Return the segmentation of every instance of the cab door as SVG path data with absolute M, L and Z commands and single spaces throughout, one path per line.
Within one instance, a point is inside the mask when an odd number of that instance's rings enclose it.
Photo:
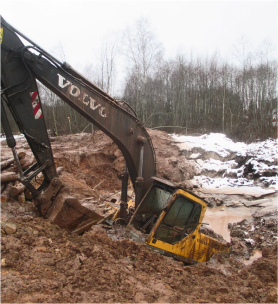
M 179 189 L 173 196 L 167 207 L 161 214 L 147 240 L 147 244 L 160 250 L 168 252 L 168 255 L 180 256 L 179 259 L 189 263 L 195 263 L 193 262 L 200 259 L 197 257 L 203 255 L 207 252 L 202 248 L 200 253 L 198 249 L 199 245 L 196 241 L 200 239 L 199 229 L 203 219 L 206 209 L 206 205 L 205 201 L 186 191 Z

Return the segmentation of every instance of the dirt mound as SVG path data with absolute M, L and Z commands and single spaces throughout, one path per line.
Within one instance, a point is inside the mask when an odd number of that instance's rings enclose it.
M 196 175 L 200 173 L 200 169 L 196 164 L 194 160 L 189 160 L 182 153 L 178 147 L 174 142 L 173 138 L 171 137 L 165 132 L 154 130 L 148 130 L 149 133 L 152 139 L 156 154 L 157 162 L 157 176 L 170 180 L 176 184 L 183 187 L 188 187 L 188 183 L 187 181 L 191 179 Z
M 30 200 L 22 204 L 11 198 L 1 206 L 1 302 L 10 302 L 81 303 L 126 302 L 130 303 L 139 302 L 168 302 L 193 303 L 204 302 L 251 303 L 277 302 L 277 242 L 274 236 L 277 223 L 274 218 L 263 222 L 258 218 L 251 222 L 244 222 L 230 227 L 232 238 L 232 254 L 228 256 L 217 254 L 209 262 L 191 266 L 187 266 L 171 258 L 162 256 L 145 245 L 126 239 L 119 238 L 112 229 L 108 235 L 103 226 L 95 226 L 81 236 L 67 232 L 38 216 Z M 64 167 L 59 177 L 65 185 L 66 190 L 88 206 L 99 205 L 116 197 L 112 194 L 121 189 L 121 175 L 124 165 L 124 159 L 116 145 L 100 131 L 93 134 L 79 134 L 51 139 L 56 167 Z M 183 186 L 188 186 L 185 181 L 197 173 L 197 169 L 179 151 L 169 136 L 163 132 L 149 130 L 157 155 L 157 164 L 158 176 L 169 179 Z M 249 265 L 245 264 L 244 257 L 249 258 L 252 252 L 257 249 L 262 250 L 262 256 Z M 24 151 L 29 154 L 28 146 L 25 141 L 18 141 L 18 151 Z M 2 142 L 2 154 L 12 154 Z M 213 231 L 208 231 L 212 236 L 219 238 Z M 133 197 L 131 185 L 128 196 Z M 262 237 L 267 235 L 267 241 Z
M 3 235 L 1 239 L 2 257 L 2 288 L 1 298 L 2 302 L 50 302 L 54 303 L 79 302 L 95 303 L 108 302 L 230 302 L 238 303 L 242 302 L 276 302 L 275 293 L 277 273 L 277 249 L 275 245 L 264 251 L 263 257 L 247 267 L 230 258 L 232 266 L 226 265 L 227 261 L 219 256 L 209 263 L 205 263 L 193 266 L 186 266 L 181 263 L 160 255 L 151 250 L 146 245 L 138 244 L 131 240 L 120 241 L 109 238 L 101 229 L 89 231 L 82 236 L 71 234 L 53 225 L 47 220 L 40 218 L 18 217 L 13 220 L 17 227 L 16 233 L 9 235 Z
M 121 189 L 121 177 L 124 167 L 124 158 L 121 152 L 113 141 L 101 131 L 97 131 L 93 135 L 84 133 L 82 134 L 71 135 L 64 137 L 57 137 L 52 139 L 52 146 L 55 162 L 57 167 L 62 166 L 67 173 L 74 177 L 74 181 L 71 183 L 67 174 L 62 174 L 61 179 L 68 188 L 70 193 L 80 199 L 80 195 L 90 196 L 94 196 L 92 189 L 100 183 L 98 190 L 115 191 Z M 180 152 L 177 146 L 173 144 L 173 139 L 165 132 L 154 130 L 148 130 L 153 142 L 157 160 L 157 176 L 170 180 L 178 185 L 185 187 L 187 186 L 186 182 L 199 172 L 194 161 L 187 160 Z

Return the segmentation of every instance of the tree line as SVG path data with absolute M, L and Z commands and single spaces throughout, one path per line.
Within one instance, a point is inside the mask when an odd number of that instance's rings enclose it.
M 89 64 L 81 73 L 101 88 L 117 99 L 123 99 L 134 109 L 140 119 L 147 128 L 157 128 L 166 131 L 193 135 L 213 132 L 224 133 L 235 141 L 252 141 L 277 136 L 276 129 L 272 123 L 272 116 L 273 110 L 277 109 L 277 60 L 270 58 L 271 44 L 267 42 L 256 51 L 249 51 L 247 40 L 243 37 L 233 49 L 236 60 L 232 63 L 223 61 L 217 53 L 206 57 L 180 51 L 174 58 L 165 59 L 163 47 L 152 30 L 149 20 L 142 18 L 131 27 L 126 28 L 123 32 L 107 36 L 102 43 L 100 54 L 94 62 Z M 95 128 L 88 121 L 46 88 L 39 84 L 39 88 L 47 127 L 57 135 L 62 135 L 71 133 L 90 132 Z M 117 80 L 117 69 L 124 64 L 125 77 Z M 116 91 L 115 87 L 122 88 Z
M 127 79 L 123 98 L 132 105 L 141 120 L 150 128 L 155 128 L 159 127 L 170 132 L 183 130 L 186 134 L 217 132 L 223 133 L 236 140 L 244 140 L 251 141 L 259 138 L 263 139 L 273 137 L 272 112 L 277 106 L 277 61 L 270 62 L 247 66 L 242 68 L 218 62 L 216 58 L 211 58 L 207 60 L 194 59 L 188 60 L 184 55 L 179 55 L 173 60 L 165 61 L 155 73 L 144 78 L 134 69 Z

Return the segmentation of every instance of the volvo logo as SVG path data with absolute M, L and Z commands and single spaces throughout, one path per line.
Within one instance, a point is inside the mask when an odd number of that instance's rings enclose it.
M 58 85 L 60 88 L 64 88 L 69 87 L 69 94 L 74 97 L 79 99 L 78 100 L 87 106 L 89 106 L 93 111 L 97 109 L 98 109 L 99 115 L 105 118 L 107 117 L 106 113 L 105 112 L 105 108 L 101 104 L 97 104 L 96 100 L 94 99 L 74 85 L 68 80 L 64 77 L 58 73 L 57 72 L 58 78 Z

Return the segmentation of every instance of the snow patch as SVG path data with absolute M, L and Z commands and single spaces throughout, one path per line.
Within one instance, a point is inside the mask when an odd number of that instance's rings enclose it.
M 212 133 L 199 136 L 189 136 L 170 134 L 175 140 L 181 151 L 192 151 L 193 148 L 201 148 L 204 152 L 214 152 L 223 158 L 227 158 L 233 154 L 233 159 L 235 155 L 240 159 L 250 159 L 244 164 L 238 164 L 235 159 L 226 161 L 217 160 L 212 158 L 203 160 L 201 153 L 192 153 L 190 157 L 199 165 L 201 171 L 201 175 L 195 176 L 193 182 L 198 185 L 204 188 L 239 187 L 246 186 L 256 186 L 278 190 L 278 176 L 277 178 L 278 167 L 277 163 L 278 157 L 278 139 L 268 139 L 264 141 L 247 144 L 240 142 L 234 142 L 225 135 L 220 133 Z M 219 175 L 214 178 L 209 177 L 206 175 Z M 250 172 L 245 172 L 247 167 L 250 168 Z M 255 180 L 254 177 L 255 175 L 258 175 Z
M 248 239 L 244 239 L 246 243 L 248 243 L 252 245 L 256 243 L 255 242 L 253 239 L 249 238 Z

